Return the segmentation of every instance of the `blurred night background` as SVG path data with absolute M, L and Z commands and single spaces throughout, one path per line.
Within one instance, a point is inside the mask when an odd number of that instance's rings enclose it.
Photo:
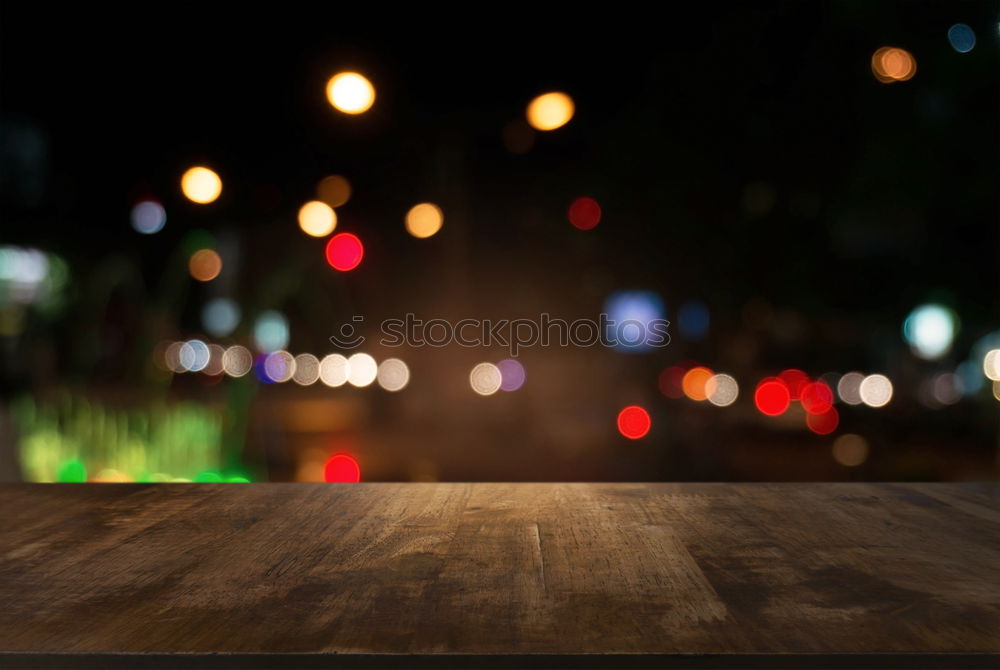
M 1000 439 L 1000 206 L 1000 36 L 997 2 L 761 3 L 663 6 L 664 20 L 626 9 L 547 20 L 527 10 L 483 11 L 484 16 L 355 14 L 334 5 L 277 6 L 260 13 L 203 6 L 126 14 L 8 1 L 0 11 L 0 480 L 133 481 L 846 480 L 996 480 Z M 386 318 L 595 319 L 603 312 L 619 319 L 666 317 L 672 342 L 664 348 L 526 346 L 515 358 L 502 346 L 380 346 L 377 324 Z M 360 315 L 364 346 L 343 351 L 329 339 Z

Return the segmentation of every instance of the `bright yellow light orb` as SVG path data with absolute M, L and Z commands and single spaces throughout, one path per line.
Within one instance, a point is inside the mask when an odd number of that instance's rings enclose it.
M 348 180 L 342 176 L 338 175 L 330 175 L 322 179 L 317 186 L 317 198 L 334 208 L 340 207 L 347 203 L 350 198 L 352 192 L 350 184 Z
M 443 225 L 443 215 L 441 209 L 431 203 L 421 203 L 410 209 L 406 216 L 405 223 L 407 231 L 413 236 L 419 238 L 427 238 L 437 233 Z
M 324 202 L 316 201 L 309 201 L 301 207 L 298 214 L 299 225 L 302 231 L 313 237 L 323 237 L 330 234 L 335 228 L 337 220 L 334 210 Z
M 359 73 L 353 72 L 342 72 L 333 76 L 328 82 L 326 90 L 329 103 L 341 112 L 354 115 L 363 113 L 372 107 L 375 99 L 375 89 L 369 80 Z
M 575 107 L 572 99 L 564 93 L 558 92 L 551 92 L 539 96 L 530 102 L 526 111 L 527 119 L 531 126 L 538 130 L 545 131 L 554 130 L 568 123 L 574 115 Z
M 184 194 L 187 198 L 196 203 L 205 204 L 215 201 L 221 193 L 222 187 L 222 182 L 218 174 L 206 167 L 198 166 L 191 168 L 184 173 L 181 180 L 181 187 Z

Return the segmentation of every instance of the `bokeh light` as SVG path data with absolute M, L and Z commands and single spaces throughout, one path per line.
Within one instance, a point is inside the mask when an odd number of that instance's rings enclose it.
M 602 211 L 598 202 L 592 198 L 588 197 L 579 197 L 574 200 L 569 207 L 568 212 L 568 219 L 573 226 L 581 230 L 589 230 L 597 226 L 601 219 Z
M 228 298 L 220 298 L 213 299 L 206 303 L 202 311 L 202 323 L 206 331 L 216 337 L 225 337 L 232 333 L 238 325 L 241 317 L 240 309 L 236 302 Z
M 505 359 L 496 364 L 501 374 L 501 382 L 500 389 L 506 392 L 516 391 L 522 387 L 526 379 L 526 372 L 524 367 L 517 359 Z
M 983 358 L 983 372 L 986 377 L 993 381 L 1000 381 L 1000 349 L 992 349 L 987 351 Z
M 725 407 L 733 404 L 738 397 L 739 391 L 739 387 L 737 381 L 731 375 L 719 373 L 713 376 L 709 379 L 705 386 L 707 398 L 711 404 L 721 407 Z
M 356 235 L 349 233 L 340 233 L 332 237 L 327 243 L 325 253 L 328 264 L 336 270 L 346 272 L 354 269 L 361 263 L 364 253 L 364 249 L 361 241 Z
M 380 387 L 387 391 L 394 392 L 399 391 L 406 387 L 410 378 L 410 372 L 408 367 L 404 361 L 396 358 L 384 359 L 378 366 L 377 375 L 377 381 Z
M 806 373 L 801 370 L 792 368 L 782 371 L 778 376 L 785 384 L 788 388 L 789 396 L 792 401 L 798 401 L 804 388 L 810 383 L 810 379 Z
M 835 431 L 839 424 L 839 414 L 835 408 L 831 406 L 821 413 L 807 413 L 806 418 L 807 427 L 813 432 L 819 435 L 826 435 Z
M 879 374 L 874 374 L 865 377 L 859 386 L 859 394 L 863 403 L 871 407 L 876 408 L 885 406 L 891 400 L 893 393 L 893 386 L 890 380 L 886 376 Z
M 208 470 L 210 471 L 202 471 L 195 476 L 194 481 L 198 483 L 221 483 L 223 479 L 220 473 Z
M 960 23 L 952 25 L 948 30 L 947 37 L 950 44 L 958 53 L 968 53 L 975 47 L 976 41 L 976 37 L 972 28 L 965 24 Z
M 945 406 L 957 404 L 962 398 L 964 393 L 964 384 L 960 376 L 954 373 L 945 372 L 935 375 L 932 379 L 930 385 L 930 392 L 935 402 Z
M 221 375 L 224 371 L 224 360 L 225 348 L 217 344 L 213 343 L 208 345 L 209 356 L 207 364 L 202 371 L 205 375 L 214 376 Z
M 709 312 L 707 306 L 701 300 L 688 300 L 679 307 L 677 317 L 679 331 L 686 339 L 695 341 L 703 339 L 708 332 L 710 324 Z
M 182 373 L 187 370 L 181 365 L 180 358 L 180 350 L 184 343 L 177 341 L 167 345 L 164 351 L 164 362 L 167 369 L 175 373 Z
M 145 200 L 137 203 L 133 208 L 131 212 L 131 225 L 137 232 L 148 235 L 157 233 L 164 228 L 167 219 L 166 212 L 163 206 L 158 202 L 151 200 Z
M 904 337 L 909 344 L 914 354 L 921 358 L 931 360 L 939 358 L 946 354 L 951 348 L 957 329 L 957 319 L 952 311 L 940 305 L 930 304 L 920 306 L 913 310 L 904 321 L 903 330 Z
M 617 414 L 617 428 L 621 435 L 629 439 L 636 440 L 641 438 L 648 434 L 651 428 L 651 419 L 649 413 L 643 408 L 637 405 L 633 405 L 624 408 Z
M 320 363 L 320 379 L 327 387 L 339 387 L 347 383 L 349 367 L 347 358 L 340 354 L 331 354 L 324 357 Z
M 834 401 L 834 395 L 832 390 L 825 382 L 811 382 L 803 386 L 799 398 L 803 408 L 807 413 L 820 415 L 825 413 L 830 410 Z
M 206 343 L 197 339 L 193 339 L 183 343 L 179 351 L 180 367 L 186 371 L 195 372 L 201 371 L 208 365 L 210 352 Z
M 443 227 L 443 214 L 440 208 L 432 203 L 420 203 L 411 208 L 407 213 L 405 219 L 405 226 L 410 235 L 417 238 L 427 238 L 433 236 Z
M 223 356 L 223 368 L 226 374 L 232 377 L 237 378 L 245 376 L 251 370 L 253 363 L 253 355 L 247 348 L 241 345 L 234 345 L 227 348 Z
M 570 121 L 574 114 L 575 107 L 573 101 L 567 94 L 560 92 L 550 92 L 537 97 L 530 102 L 526 111 L 526 116 L 530 125 L 537 130 L 544 131 L 550 131 L 562 127 Z
M 326 91 L 327 97 L 331 105 L 338 110 L 347 114 L 356 115 L 364 113 L 371 108 L 375 100 L 375 90 L 371 82 L 364 76 L 356 72 L 341 72 L 330 78 L 327 84 Z
M 304 204 L 298 212 L 298 218 L 300 229 L 308 235 L 315 237 L 324 237 L 332 232 L 335 228 L 337 220 L 334 210 L 325 202 L 317 201 L 311 201 Z
M 104 468 L 90 481 L 105 483 L 127 483 L 133 480 L 127 475 L 113 468 Z
M 837 387 L 838 395 L 843 402 L 851 406 L 863 404 L 860 393 L 860 386 L 865 376 L 862 372 L 853 371 L 844 374 L 838 382 Z
M 653 322 L 664 319 L 665 310 L 663 302 L 659 295 L 651 291 L 634 290 L 636 291 L 619 291 L 611 294 L 604 304 L 604 312 L 609 320 L 605 335 L 609 342 L 613 342 L 616 350 L 627 352 L 641 352 L 651 349 L 660 335 L 653 330 Z
M 714 376 L 714 372 L 709 368 L 702 366 L 696 366 L 687 371 L 682 378 L 682 389 L 685 396 L 694 401 L 703 401 L 707 399 L 710 391 L 707 387 L 709 380 Z
M 254 325 L 253 332 L 254 344 L 258 351 L 265 353 L 287 348 L 289 339 L 289 328 L 287 319 L 283 314 L 275 310 L 267 310 L 258 315 Z
M 222 260 L 218 253 L 211 249 L 201 249 L 194 252 L 191 256 L 188 263 L 190 275 L 196 280 L 203 282 L 208 282 L 218 277 L 222 269 Z
M 349 181 L 344 177 L 340 175 L 329 175 L 321 180 L 317 185 L 316 191 L 317 199 L 323 202 L 332 208 L 337 208 L 346 204 L 349 200 L 352 193 L 352 189 Z
M 275 381 L 267 374 L 266 365 L 268 354 L 266 353 L 261 353 L 254 360 L 252 368 L 255 377 L 261 382 L 267 384 L 271 384 Z
M 336 454 L 327 461 L 324 466 L 324 481 L 330 483 L 356 483 L 360 481 L 360 467 L 357 461 L 351 456 L 344 454 Z
M 83 462 L 77 459 L 70 459 L 60 464 L 57 469 L 57 481 L 61 483 L 82 483 L 86 481 L 87 477 L 87 473 L 86 468 Z
M 273 381 L 279 383 L 283 383 L 288 381 L 293 377 L 295 370 L 295 359 L 289 352 L 282 350 L 278 350 L 268 354 L 264 361 L 264 371 L 268 378 Z
M 754 401 L 757 408 L 760 412 L 768 416 L 777 416 L 782 414 L 789 408 L 791 397 L 787 384 L 779 378 L 768 378 L 760 382 L 755 390 Z
M 296 356 L 294 360 L 294 371 L 292 377 L 293 381 L 298 384 L 304 386 L 312 385 L 319 379 L 320 373 L 320 363 L 316 356 L 310 353 L 303 353 Z
M 892 83 L 910 80 L 915 74 L 917 68 L 915 58 L 906 50 L 895 47 L 880 47 L 872 56 L 871 65 L 872 71 L 877 80 L 883 83 Z
M 658 387 L 660 391 L 665 397 L 673 399 L 678 399 L 684 396 L 683 387 L 683 378 L 688 368 L 681 365 L 674 365 L 666 368 L 661 372 L 658 378 Z
M 832 454 L 838 464 L 848 467 L 856 467 L 862 464 L 867 460 L 869 453 L 869 446 L 867 440 L 861 436 L 856 434 L 847 433 L 836 438 L 832 447 Z
M 198 166 L 191 168 L 184 173 L 181 180 L 182 193 L 190 200 L 196 203 L 205 204 L 213 202 L 220 196 L 222 189 L 222 181 L 218 174 L 206 167 Z
M 377 376 L 378 370 L 378 365 L 373 357 L 364 353 L 356 353 L 347 358 L 347 381 L 352 385 L 358 387 L 364 387 L 368 386 L 374 382 Z
M 501 388 L 502 382 L 502 374 L 500 370 L 496 365 L 486 362 L 475 365 L 469 375 L 470 385 L 474 392 L 480 395 L 487 396 L 494 394 Z
M 984 377 L 982 367 L 978 361 L 970 360 L 966 360 L 959 364 L 956 369 L 956 373 L 961 381 L 963 392 L 966 396 L 975 396 L 982 388 L 984 384 Z

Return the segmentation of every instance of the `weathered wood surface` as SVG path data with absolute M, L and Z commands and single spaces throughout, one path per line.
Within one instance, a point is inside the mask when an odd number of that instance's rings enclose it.
M 1000 653 L 1000 486 L 927 484 L 464 484 L 38 485 L 0 485 L 0 651 L 44 653 L 199 653 L 489 655 L 883 654 Z

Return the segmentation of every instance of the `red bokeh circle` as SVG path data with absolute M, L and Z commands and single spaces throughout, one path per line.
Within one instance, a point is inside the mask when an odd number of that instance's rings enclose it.
M 771 377 L 763 380 L 757 386 L 754 397 L 755 404 L 759 411 L 768 416 L 777 416 L 783 413 L 788 409 L 791 399 L 787 384 L 780 379 Z
M 334 483 L 356 483 L 360 481 L 360 468 L 358 462 L 351 456 L 344 454 L 336 454 L 326 461 L 324 468 L 324 481 Z
M 568 210 L 568 218 L 572 225 L 581 230 L 588 230 L 593 228 L 600 222 L 601 216 L 601 208 L 597 201 L 588 197 L 580 197 L 573 201 Z
M 330 238 L 326 246 L 326 259 L 330 266 L 339 271 L 351 271 L 361 263 L 364 253 L 364 248 L 360 239 L 352 233 L 340 233 Z
M 625 437 L 631 439 L 638 439 L 644 437 L 649 431 L 651 427 L 651 420 L 650 416 L 646 410 L 639 406 L 634 405 L 626 407 L 619 412 L 617 419 L 617 426 L 620 433 Z

